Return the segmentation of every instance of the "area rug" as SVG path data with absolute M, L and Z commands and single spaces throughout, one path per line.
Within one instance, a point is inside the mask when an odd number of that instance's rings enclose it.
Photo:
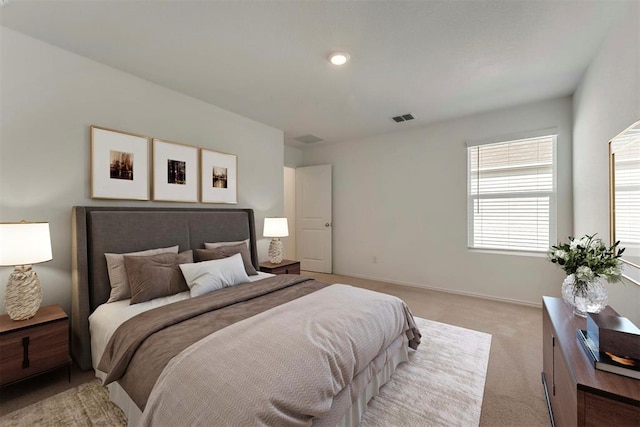
M 423 335 L 422 342 L 418 350 L 410 353 L 410 361 L 399 366 L 393 377 L 370 402 L 361 422 L 361 426 L 475 426 L 479 424 L 491 339 L 491 335 L 442 323 L 416 318 L 416 322 Z M 0 425 L 4 427 L 43 426 L 127 426 L 126 419 L 122 411 L 109 401 L 107 390 L 94 380 L 13 412 L 0 418 Z

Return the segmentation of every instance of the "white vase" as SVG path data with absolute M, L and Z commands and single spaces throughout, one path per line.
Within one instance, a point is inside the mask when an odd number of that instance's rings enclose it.
M 572 307 L 575 315 L 583 317 L 586 317 L 587 313 L 599 313 L 607 306 L 608 300 L 608 295 L 605 287 L 600 278 L 596 278 L 582 286 L 576 288 L 576 282 L 575 275 L 571 274 L 564 280 L 561 288 L 564 301 Z

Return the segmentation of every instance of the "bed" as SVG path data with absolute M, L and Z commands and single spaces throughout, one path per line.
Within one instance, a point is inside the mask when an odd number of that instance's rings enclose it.
M 210 242 L 246 242 L 248 269 L 259 271 L 253 210 L 245 209 L 125 208 L 77 206 L 72 211 L 72 281 L 71 345 L 73 358 L 83 370 L 95 369 L 97 376 L 107 383 L 111 400 L 123 409 L 131 425 L 212 424 L 275 425 L 357 425 L 367 403 L 389 379 L 399 364 L 408 360 L 408 348 L 418 347 L 420 334 L 406 305 L 396 298 L 346 285 L 327 285 L 305 277 L 289 275 L 274 276 L 263 273 L 253 274 L 248 282 L 196 296 L 189 290 L 134 304 L 128 299 L 107 303 L 112 290 L 104 254 L 124 254 L 156 248 L 178 247 L 181 254 L 202 249 Z

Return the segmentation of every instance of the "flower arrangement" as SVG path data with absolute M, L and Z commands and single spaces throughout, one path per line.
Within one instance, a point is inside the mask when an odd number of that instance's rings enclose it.
M 549 255 L 551 262 L 557 264 L 569 275 L 575 275 L 575 291 L 583 290 L 587 284 L 597 277 L 602 277 L 611 282 L 621 281 L 621 264 L 620 257 L 625 249 L 618 247 L 619 241 L 608 247 L 594 235 L 586 235 L 579 240 L 569 236 L 569 242 L 556 245 L 550 247 Z

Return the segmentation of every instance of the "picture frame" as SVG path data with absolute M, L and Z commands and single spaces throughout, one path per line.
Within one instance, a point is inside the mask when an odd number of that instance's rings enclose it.
M 198 202 L 198 179 L 199 173 L 198 148 L 183 144 L 154 138 L 152 147 L 153 165 L 153 201 Z
M 201 195 L 200 199 L 202 203 L 214 203 L 237 204 L 237 185 L 238 181 L 237 177 L 238 165 L 236 155 L 200 148 L 201 174 Z
M 102 127 L 91 125 L 90 130 L 90 177 L 91 199 L 149 200 L 149 137 Z

